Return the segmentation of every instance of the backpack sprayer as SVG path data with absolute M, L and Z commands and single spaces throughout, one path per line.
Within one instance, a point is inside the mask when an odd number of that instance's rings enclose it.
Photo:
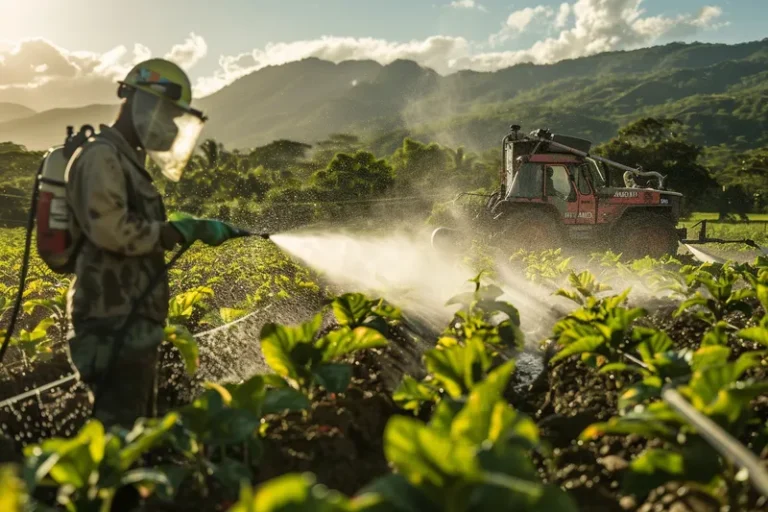
M 73 274 L 77 255 L 85 240 L 84 234 L 75 243 L 69 228 L 69 213 L 66 192 L 66 173 L 68 164 L 75 151 L 87 141 L 98 136 L 92 126 L 84 124 L 76 135 L 72 126 L 67 126 L 67 136 L 63 145 L 51 147 L 44 155 L 35 177 L 26 229 L 25 247 L 17 292 L 9 324 L 0 351 L 0 364 L 2 362 L 16 326 L 23 300 L 23 295 L 28 272 L 31 249 L 32 234 L 37 224 L 37 253 L 49 268 L 57 274 Z M 161 272 L 151 280 L 147 288 L 136 301 L 132 310 L 123 326 L 123 329 L 135 320 L 138 307 L 149 295 L 167 272 L 190 247 L 191 243 L 182 246 L 165 266 Z M 267 233 L 258 233 L 238 228 L 234 238 L 257 236 L 267 240 L 271 236 Z M 121 336 L 113 355 L 119 353 L 123 338 Z

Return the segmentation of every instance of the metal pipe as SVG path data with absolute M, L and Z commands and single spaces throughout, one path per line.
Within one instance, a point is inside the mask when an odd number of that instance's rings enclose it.
M 538 142 L 544 142 L 557 148 L 563 149 L 585 158 L 590 158 L 615 167 L 622 170 L 634 173 L 640 176 L 651 175 L 657 176 L 660 181 L 660 188 L 663 188 L 663 184 L 664 176 L 654 171 L 644 171 L 613 161 L 609 159 L 594 155 L 576 149 L 560 143 L 546 139 L 538 138 Z
M 686 418 L 697 430 L 721 455 L 729 460 L 734 464 L 748 471 L 749 477 L 753 484 L 764 496 L 768 496 L 768 471 L 763 467 L 762 463 L 756 456 L 737 440 L 731 436 L 710 419 L 702 414 L 691 405 L 675 390 L 670 388 L 662 390 L 662 398 L 677 412 Z

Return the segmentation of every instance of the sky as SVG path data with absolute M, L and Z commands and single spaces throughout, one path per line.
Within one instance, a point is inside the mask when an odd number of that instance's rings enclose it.
M 211 94 L 240 77 L 268 65 L 276 65 L 313 56 L 337 62 L 350 59 L 373 59 L 385 64 L 399 58 L 412 59 L 445 75 L 463 69 L 491 71 L 522 62 L 545 64 L 612 50 L 627 50 L 675 41 L 737 43 L 768 38 L 768 0 L 408 0 L 128 0 L 0 0 L 0 102 L 20 103 L 36 110 L 114 102 L 115 83 L 133 64 L 151 56 L 169 57 L 186 69 L 194 84 L 196 98 Z

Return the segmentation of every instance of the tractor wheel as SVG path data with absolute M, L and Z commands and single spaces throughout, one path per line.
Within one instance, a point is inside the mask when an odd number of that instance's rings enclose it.
M 471 243 L 471 238 L 468 237 L 467 234 L 457 229 L 442 227 L 438 227 L 432 232 L 431 239 L 431 245 L 433 249 L 439 253 L 449 255 L 457 254 L 467 249 Z
M 556 249 L 562 247 L 564 240 L 562 228 L 552 216 L 546 212 L 537 209 L 531 210 L 514 212 L 501 219 L 503 226 L 494 238 L 493 244 L 509 255 L 521 249 L 537 252 L 549 249 Z
M 627 259 L 639 259 L 647 256 L 658 259 L 666 255 L 676 255 L 678 247 L 678 237 L 673 222 L 664 216 L 653 213 L 646 213 L 641 215 L 635 215 L 621 222 L 616 226 L 613 238 L 613 251 L 622 253 L 623 257 Z

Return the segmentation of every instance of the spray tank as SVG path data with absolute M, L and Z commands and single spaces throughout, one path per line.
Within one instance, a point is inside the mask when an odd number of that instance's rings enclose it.
M 75 258 L 80 246 L 80 242 L 74 243 L 69 228 L 69 213 L 66 194 L 66 173 L 69 161 L 77 148 L 96 134 L 93 127 L 85 124 L 75 136 L 72 125 L 67 127 L 67 136 L 63 145 L 51 147 L 43 157 L 33 193 L 38 198 L 33 198 L 35 220 L 37 225 L 37 253 L 52 271 L 63 274 L 72 272 Z

